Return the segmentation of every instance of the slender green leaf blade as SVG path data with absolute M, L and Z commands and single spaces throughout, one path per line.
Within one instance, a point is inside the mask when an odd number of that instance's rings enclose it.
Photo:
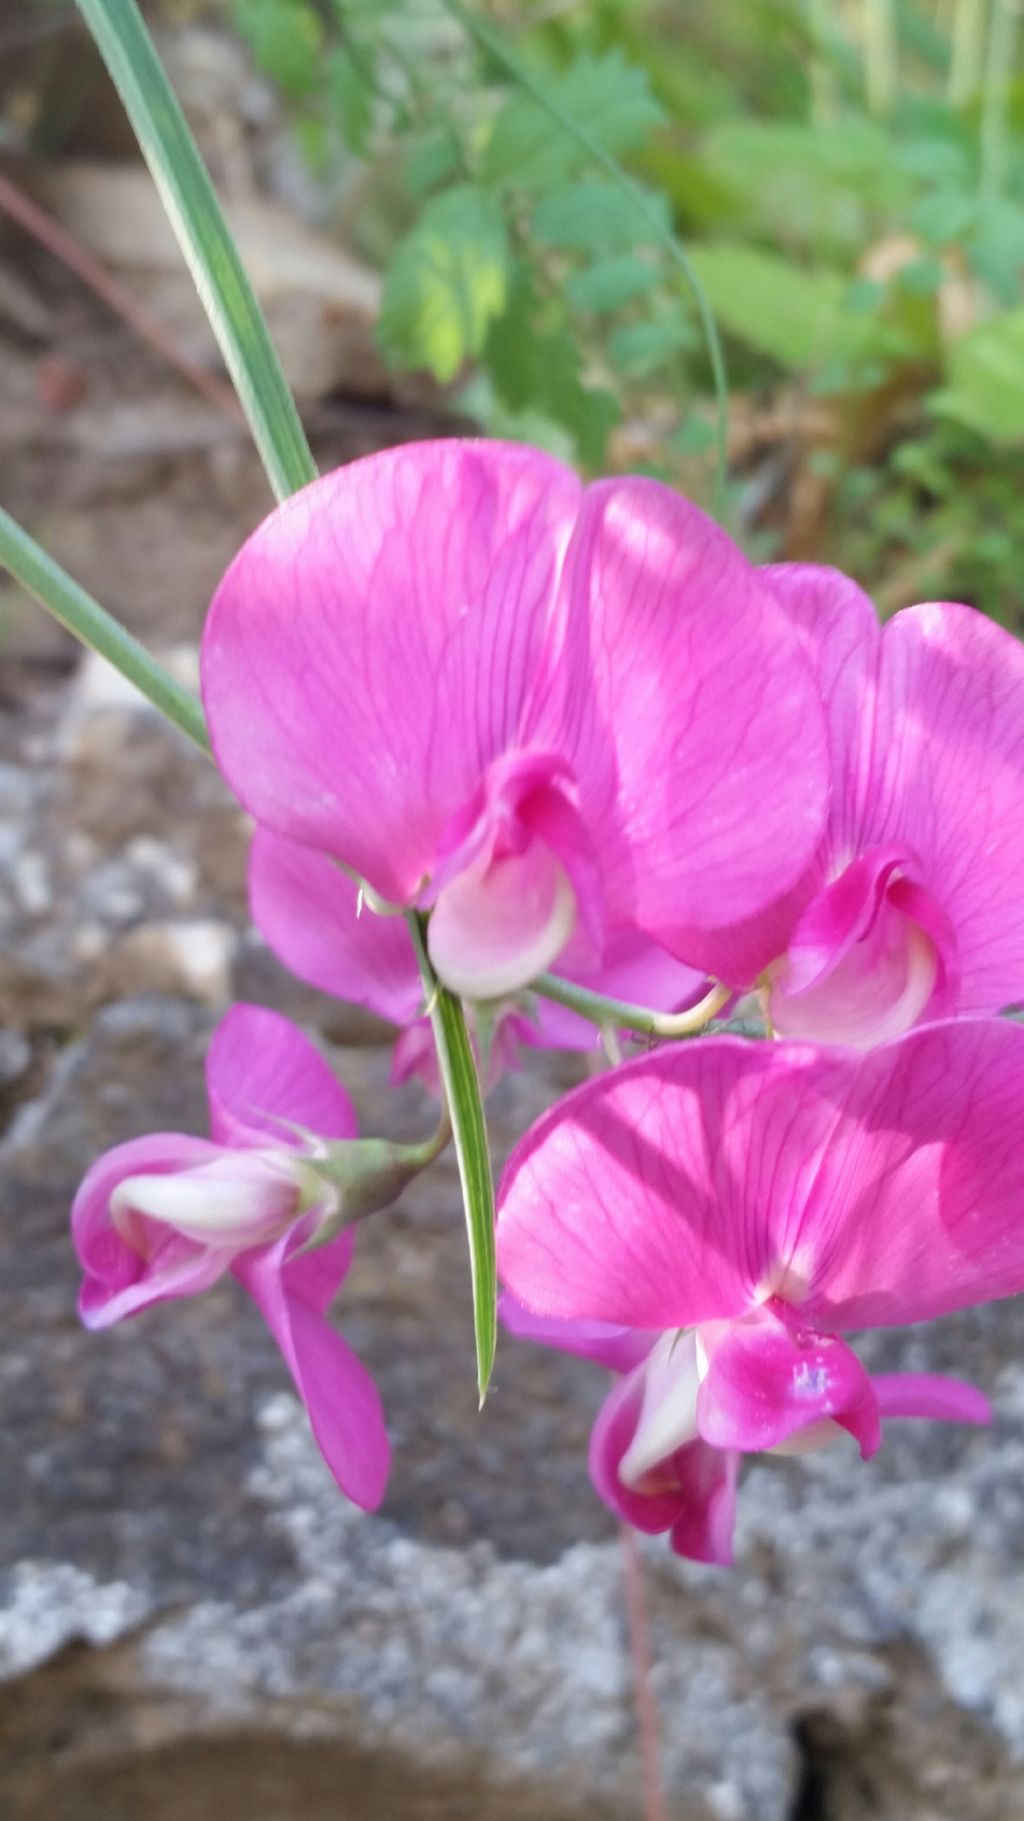
M 652 129 L 664 121 L 663 111 L 652 95 L 644 71 L 628 63 L 619 51 L 611 51 L 601 56 L 581 55 L 563 72 L 545 77 L 547 91 L 609 155 L 640 145 Z M 482 175 L 487 182 L 540 194 L 565 182 L 586 162 L 586 152 L 578 141 L 574 143 L 533 95 L 522 93 L 511 97 L 499 114 L 483 158 Z
M 470 1254 L 479 1393 L 483 1404 L 494 1362 L 497 1334 L 497 1287 L 495 1245 L 495 1207 L 488 1138 L 478 1073 L 461 1002 L 438 983 L 431 965 L 419 916 L 410 912 L 408 922 L 427 999 L 441 1076 L 448 1104 L 463 1196 Z
M 0 508 L 0 563 L 17 582 L 83 643 L 97 652 L 133 683 L 148 700 L 206 753 L 210 750 L 202 707 L 198 699 L 180 684 L 147 652 L 145 648 L 79 585 L 4 511 Z
M 316 477 L 316 470 L 299 417 L 258 304 L 248 280 L 193 137 L 165 73 L 135 0 L 79 0 L 80 9 L 120 94 L 211 323 L 276 497 L 283 499 Z

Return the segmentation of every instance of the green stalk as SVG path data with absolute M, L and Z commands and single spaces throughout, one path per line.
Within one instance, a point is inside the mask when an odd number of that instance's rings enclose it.
M 883 118 L 891 113 L 897 94 L 896 26 L 892 0 L 863 0 L 865 75 L 866 95 L 869 111 Z
M 1 507 L 0 510 L 0 562 L 19 584 L 85 645 L 107 660 L 140 691 L 145 698 L 207 755 L 211 747 L 199 699 L 175 680 L 138 641 L 55 562 Z
M 642 190 L 583 124 L 567 111 L 495 32 L 459 0 L 442 0 L 442 5 L 485 52 L 508 73 L 537 106 L 543 109 L 629 199 L 638 216 L 642 218 L 660 247 L 683 278 L 696 306 L 711 366 L 717 409 L 715 508 L 720 514 L 724 503 L 728 458 L 728 389 L 724 356 L 715 320 L 699 278 L 683 246 L 650 205 Z
M 611 998 L 551 974 L 542 974 L 531 983 L 531 990 L 577 1013 L 602 1029 L 626 1030 L 658 1039 L 680 1039 L 698 1035 L 723 1007 L 731 995 L 729 987 L 716 985 L 695 1005 L 680 1013 L 662 1013 L 631 1003 Z
M 948 85 L 948 99 L 953 107 L 961 107 L 969 101 L 980 85 L 983 54 L 985 15 L 985 0 L 955 0 L 952 29 L 950 63 Z
M 194 139 L 167 78 L 135 0 L 77 0 L 80 8 L 120 95 L 207 314 L 277 500 L 282 500 L 316 478 L 316 469 L 299 416 L 262 315 Z
M 1009 158 L 1009 122 L 1010 86 L 1014 71 L 1019 14 L 1013 0 L 992 0 L 988 45 L 985 64 L 981 127 L 982 195 L 990 199 L 1000 196 L 1005 187 Z

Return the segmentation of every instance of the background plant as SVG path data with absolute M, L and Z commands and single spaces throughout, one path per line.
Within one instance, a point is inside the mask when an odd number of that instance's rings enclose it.
M 304 151 L 334 196 L 340 226 L 386 272 L 380 346 L 395 368 L 427 370 L 492 432 L 530 437 L 594 470 L 610 465 L 655 471 L 710 502 L 715 409 L 707 342 L 651 221 L 679 235 L 725 339 L 732 394 L 730 517 L 754 551 L 836 561 L 875 587 L 886 610 L 931 593 L 969 599 L 1013 627 L 1022 623 L 1021 539 L 1012 522 L 1024 453 L 1024 87 L 1018 74 L 1019 18 L 1013 0 L 944 4 L 729 0 L 699 12 L 649 0 L 478 8 L 512 40 L 548 96 L 633 173 L 650 212 L 648 220 L 438 0 L 232 0 L 231 17 L 261 67 L 282 89 Z

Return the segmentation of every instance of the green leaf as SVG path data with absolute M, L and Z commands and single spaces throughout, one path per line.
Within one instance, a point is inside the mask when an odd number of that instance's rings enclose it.
M 716 434 L 714 425 L 699 417 L 690 417 L 669 439 L 669 449 L 682 456 L 694 457 L 706 454 L 715 446 Z
M 957 341 L 949 353 L 948 387 L 930 397 L 931 406 L 941 415 L 953 418 L 998 443 L 1024 443 L 1024 309 L 1019 309 L 982 324 Z
M 702 150 L 708 175 L 731 191 L 729 214 L 759 236 L 792 245 L 859 255 L 872 236 L 878 215 L 904 211 L 916 187 L 912 176 L 898 167 L 890 134 L 877 123 L 856 119 L 810 125 L 794 122 L 740 119 L 725 122 L 708 134 Z
M 584 386 L 581 375 L 581 358 L 574 338 L 564 326 L 549 327 L 541 324 L 541 309 L 530 269 L 521 261 L 513 268 L 506 310 L 493 325 L 483 356 L 500 402 L 512 412 L 538 411 L 570 432 L 579 465 L 597 470 L 603 463 L 608 432 L 621 418 L 617 401 L 605 390 Z
M 532 235 L 541 246 L 556 246 L 596 253 L 649 244 L 655 237 L 648 225 L 638 218 L 633 201 L 617 186 L 599 179 L 589 179 L 539 198 L 532 215 Z M 650 200 L 662 217 L 665 230 L 670 229 L 670 217 L 663 198 L 651 196 Z
M 133 683 L 147 699 L 205 753 L 210 751 L 202 707 L 197 698 L 180 685 L 125 628 L 80 587 L 7 513 L 0 509 L 0 565 L 84 645 L 97 652 Z
M 624 325 L 611 336 L 608 345 L 609 358 L 629 378 L 641 378 L 653 372 L 682 347 L 693 347 L 693 333 L 685 321 L 678 313 L 672 316 L 663 316 L 646 322 Z
M 470 1253 L 479 1394 L 483 1404 L 493 1366 L 497 1333 L 497 1288 L 495 1246 L 495 1209 L 488 1137 L 478 1074 L 461 1002 L 438 983 L 428 954 L 423 927 L 418 913 L 408 913 L 407 921 L 419 964 L 451 1123 L 463 1197 Z
M 432 200 L 396 250 L 386 278 L 377 335 L 385 354 L 402 367 L 428 369 L 441 382 L 452 379 L 466 358 L 481 352 L 492 320 L 502 311 L 507 296 L 509 259 L 504 217 L 497 201 L 472 185 L 461 185 Z
M 79 0 L 79 5 L 124 104 L 216 336 L 275 494 L 281 500 L 315 478 L 316 470 L 302 426 L 262 316 L 194 140 L 164 72 L 135 0 Z
M 614 312 L 627 303 L 649 292 L 658 281 L 658 273 L 654 265 L 631 253 L 624 253 L 599 260 L 572 276 L 566 287 L 566 296 L 571 306 L 578 311 L 600 314 Z
M 541 72 L 545 95 L 573 119 L 607 153 L 614 154 L 640 145 L 665 116 L 652 95 L 644 72 L 629 64 L 618 50 L 601 56 L 581 55 L 564 72 Z M 482 159 L 483 181 L 536 194 L 564 185 L 587 161 L 587 153 L 536 100 L 526 94 L 516 94 L 501 109 Z
M 966 234 L 974 222 L 977 211 L 977 200 L 971 192 L 958 189 L 942 189 L 920 199 L 915 205 L 908 218 L 911 231 L 933 245 L 941 246 L 958 241 Z
M 258 67 L 275 81 L 285 93 L 295 98 L 307 95 L 316 88 L 319 78 L 319 60 L 323 42 L 323 31 L 319 17 L 307 0 L 233 0 L 231 10 L 236 29 L 249 45 Z
M 327 100 L 340 126 L 346 145 L 359 156 L 367 152 L 374 123 L 374 98 L 368 78 L 372 77 L 373 69 L 371 53 L 362 49 L 358 63 L 344 46 L 338 46 L 329 56 L 326 67 L 327 81 Z
M 851 313 L 845 305 L 847 282 L 837 273 L 827 270 L 804 272 L 783 257 L 740 244 L 718 243 L 691 249 L 691 259 L 713 308 L 732 333 L 752 348 L 793 370 L 809 369 L 827 362 L 860 358 L 878 334 L 871 318 Z

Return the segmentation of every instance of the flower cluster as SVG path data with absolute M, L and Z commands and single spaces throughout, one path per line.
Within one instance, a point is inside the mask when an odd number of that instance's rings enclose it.
M 1024 1289 L 1024 1029 L 1002 1015 L 1024 996 L 1024 649 L 971 608 L 943 603 L 904 611 L 883 630 L 868 599 L 841 574 L 805 566 L 754 568 L 720 528 L 661 484 L 639 477 L 584 486 L 556 460 L 514 445 L 448 441 L 400 448 L 346 467 L 286 502 L 251 536 L 215 593 L 202 644 L 203 693 L 217 763 L 256 825 L 250 860 L 251 913 L 270 946 L 295 974 L 398 1025 L 394 1078 L 417 1074 L 442 1096 L 410 914 L 441 984 L 466 1003 L 487 1083 L 530 1047 L 593 1048 L 596 1006 L 613 1056 L 624 1002 L 695 1025 L 738 1004 L 743 1035 L 721 1030 L 614 1065 L 560 1102 L 520 1141 L 501 1184 L 497 1241 L 506 1329 L 597 1361 L 617 1375 L 591 1441 L 594 1487 L 614 1512 L 700 1561 L 730 1560 L 738 1463 L 747 1452 L 802 1453 L 848 1434 L 868 1457 L 890 1418 L 989 1419 L 981 1392 L 934 1376 L 870 1377 L 844 1336 L 855 1330 L 917 1321 Z M 389 1450 L 376 1390 L 325 1315 L 353 1259 L 352 1219 L 384 1205 L 442 1143 L 383 1159 L 356 1137 L 352 1109 L 326 1064 L 276 1013 L 236 1006 L 216 1032 L 208 1062 L 211 1140 L 166 1134 L 119 1147 L 90 1170 L 73 1207 L 85 1322 L 98 1327 L 231 1274 L 255 1299 L 281 1348 L 337 1483 L 367 1509 L 383 1497 Z

